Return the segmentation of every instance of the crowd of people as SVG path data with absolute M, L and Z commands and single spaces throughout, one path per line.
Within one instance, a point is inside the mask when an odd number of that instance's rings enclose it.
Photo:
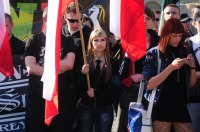
M 146 94 L 142 103 L 146 109 L 148 106 L 148 97 L 153 89 L 157 87 L 152 113 L 153 132 L 168 132 L 172 131 L 179 132 L 200 132 L 200 84 L 199 86 L 200 71 L 200 6 L 194 6 L 189 15 L 186 13 L 181 14 L 178 6 L 174 4 L 170 4 L 165 7 L 163 15 L 164 19 L 164 24 L 159 35 L 159 22 L 161 19 L 161 11 L 152 9 L 145 5 L 144 12 L 144 22 L 146 29 L 146 49 L 147 53 L 140 59 L 134 62 L 129 57 L 126 51 L 121 48 L 121 43 L 120 38 L 116 39 L 116 36 L 112 33 L 105 33 L 106 30 L 101 28 L 94 28 L 94 24 L 90 18 L 83 15 L 83 7 L 79 5 L 82 27 L 79 27 L 75 3 L 72 2 L 67 5 L 62 21 L 60 60 L 60 65 L 58 79 L 58 108 L 59 114 L 55 116 L 49 126 L 44 123 L 45 111 L 45 101 L 42 96 L 43 88 L 43 83 L 41 79 L 44 69 L 44 61 L 46 41 L 46 28 L 48 7 L 44 9 L 42 19 L 43 23 L 43 27 L 41 32 L 28 38 L 26 43 L 16 38 L 12 33 L 13 24 L 11 16 L 5 13 L 6 26 L 10 41 L 12 54 L 25 54 L 25 63 L 29 78 L 28 92 L 26 98 L 25 132 L 55 132 L 61 130 L 68 132 L 109 132 L 113 131 L 120 132 L 128 132 L 128 111 L 130 102 L 136 102 L 137 100 L 140 83 L 144 78 L 146 89 Z M 84 63 L 80 32 L 80 28 L 82 28 L 86 53 L 87 64 Z M 161 61 L 161 67 L 159 75 L 157 72 L 158 67 L 157 52 L 159 52 Z M 88 87 L 87 74 L 90 78 L 90 87 Z M 197 31 L 191 30 L 191 27 Z

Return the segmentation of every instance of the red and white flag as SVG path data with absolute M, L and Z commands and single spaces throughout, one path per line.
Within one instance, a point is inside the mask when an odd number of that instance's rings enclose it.
M 13 63 L 12 58 L 12 54 L 11 52 L 9 39 L 6 29 L 5 17 L 4 10 L 4 1 L 2 0 L 0 0 L 0 72 L 6 76 L 10 76 L 10 75 L 14 74 Z
M 144 20 L 144 0 L 110 0 L 110 31 L 115 34 L 118 35 L 121 39 L 121 43 L 122 47 L 128 54 L 131 60 L 134 62 L 141 58 L 142 57 L 146 54 L 146 34 Z
M 60 63 L 60 57 L 61 29 L 61 20 L 63 12 L 66 8 L 67 4 L 73 0 L 48 0 L 48 12 L 47 16 L 51 16 L 47 18 L 47 25 L 46 40 L 45 59 L 44 66 L 43 83 L 44 81 L 43 88 L 43 96 L 46 100 L 45 113 L 45 123 L 49 126 L 54 116 L 58 114 L 58 74 Z

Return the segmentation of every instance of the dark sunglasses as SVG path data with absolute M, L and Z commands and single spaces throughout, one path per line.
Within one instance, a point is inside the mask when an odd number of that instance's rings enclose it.
M 159 21 L 159 18 L 155 18 L 156 21 Z
M 68 19 L 67 17 L 67 19 L 70 23 L 74 23 L 77 22 L 78 24 L 78 19 Z
M 182 21 L 182 23 L 187 23 L 192 21 L 189 20 L 185 20 L 187 21 Z

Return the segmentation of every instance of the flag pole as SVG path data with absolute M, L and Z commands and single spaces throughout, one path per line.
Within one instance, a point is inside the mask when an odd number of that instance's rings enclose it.
M 82 27 L 80 17 L 79 7 L 78 4 L 78 0 L 75 0 L 76 8 L 76 10 L 78 18 L 78 22 L 80 31 L 80 35 L 82 48 L 84 63 L 85 64 L 87 64 L 86 54 L 85 50 L 85 46 L 84 41 Z M 90 89 L 90 82 L 89 73 L 86 73 L 88 88 L 89 91 Z
M 164 24 L 164 10 L 165 6 L 164 8 L 165 4 L 165 0 L 162 0 L 161 14 L 160 18 L 159 25 L 158 35 L 160 36 L 161 35 L 161 31 Z

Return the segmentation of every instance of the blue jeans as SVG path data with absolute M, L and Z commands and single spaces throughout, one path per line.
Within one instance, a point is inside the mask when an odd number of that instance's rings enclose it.
M 200 132 L 200 103 L 188 103 L 188 110 L 192 121 L 192 125 L 194 129 L 194 132 Z
M 113 107 L 112 105 L 104 106 L 99 108 L 95 108 L 87 105 L 82 104 L 80 105 L 79 122 L 78 123 L 79 127 L 79 132 L 93 132 L 94 127 L 95 125 L 95 132 L 111 132 L 112 125 L 113 121 Z

